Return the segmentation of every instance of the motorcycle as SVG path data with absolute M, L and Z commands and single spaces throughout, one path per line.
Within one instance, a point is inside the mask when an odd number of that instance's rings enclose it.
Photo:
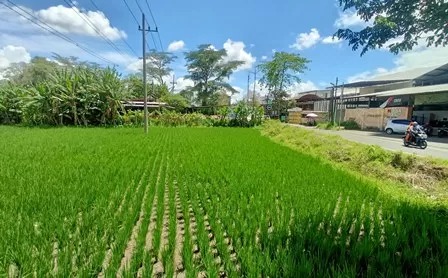
M 412 137 L 414 138 L 409 141 L 406 140 L 406 136 L 403 137 L 403 141 L 405 146 L 407 147 L 412 146 L 418 147 L 422 149 L 426 149 L 427 147 L 427 139 L 428 137 L 426 133 L 424 132 L 420 132 L 414 136 Z
M 432 136 L 433 130 L 433 128 L 428 124 L 427 124 L 423 126 L 423 130 L 427 135 L 428 137 Z
M 443 127 L 445 128 L 440 128 L 438 131 L 438 137 L 440 137 L 440 138 L 448 136 L 448 128 Z

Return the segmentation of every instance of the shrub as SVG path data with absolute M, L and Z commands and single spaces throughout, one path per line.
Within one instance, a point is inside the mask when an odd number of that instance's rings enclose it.
M 348 130 L 359 130 L 360 128 L 359 124 L 356 121 L 352 120 L 348 120 L 350 121 L 345 121 L 341 123 L 341 126 Z

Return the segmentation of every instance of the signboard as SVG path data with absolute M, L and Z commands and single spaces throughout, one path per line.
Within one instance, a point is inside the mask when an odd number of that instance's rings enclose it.
M 389 107 L 397 107 L 408 106 L 409 104 L 409 97 L 407 96 L 399 96 L 395 97 L 390 97 L 380 101 L 383 103 L 378 107 L 382 108 Z M 385 102 L 382 102 L 383 101 Z
M 421 105 L 440 104 L 448 104 L 448 92 L 443 92 L 445 93 L 436 93 L 426 94 L 416 95 L 415 100 L 415 105 Z

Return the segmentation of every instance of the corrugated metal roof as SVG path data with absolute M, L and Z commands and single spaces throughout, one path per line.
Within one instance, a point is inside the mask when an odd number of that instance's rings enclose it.
M 440 84 L 442 85 L 422 86 L 416 87 L 412 87 L 400 89 L 381 92 L 377 93 L 354 96 L 351 97 L 367 97 L 371 96 L 384 97 L 390 96 L 411 95 L 441 92 L 447 92 L 448 94 L 448 84 Z
M 440 65 L 437 66 L 427 67 L 418 68 L 410 70 L 397 72 L 389 74 L 379 75 L 369 80 L 371 81 L 398 81 L 413 80 L 432 71 L 442 66 Z

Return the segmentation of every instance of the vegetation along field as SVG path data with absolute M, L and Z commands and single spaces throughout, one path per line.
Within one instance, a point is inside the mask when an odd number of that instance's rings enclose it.
M 30 129 L 0 126 L 0 277 L 234 277 L 343 277 L 366 276 L 400 277 L 405 276 L 442 277 L 448 273 L 447 249 L 448 239 L 446 209 L 432 206 L 418 206 L 410 202 L 398 201 L 377 188 L 378 184 L 334 167 L 329 163 L 274 143 L 254 129 L 212 128 L 152 128 L 146 138 L 138 128 L 88 128 Z

